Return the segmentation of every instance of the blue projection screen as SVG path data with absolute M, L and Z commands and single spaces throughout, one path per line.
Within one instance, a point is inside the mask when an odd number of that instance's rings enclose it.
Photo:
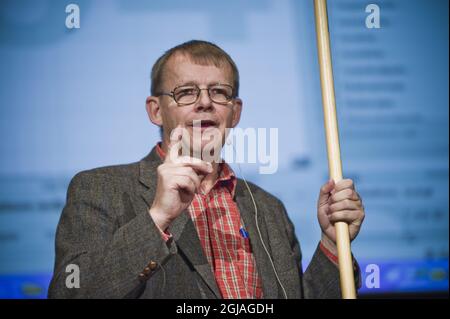
M 0 298 L 45 298 L 54 263 L 54 236 L 70 179 L 79 171 L 96 167 L 137 161 L 146 155 L 159 139 L 159 130 L 149 122 L 144 106 L 149 92 L 151 66 L 164 51 L 187 40 L 202 39 L 217 43 L 235 59 L 241 74 L 241 95 L 244 105 L 240 128 L 278 128 L 278 170 L 274 174 L 260 175 L 256 164 L 241 164 L 245 177 L 273 193 L 283 201 L 296 228 L 306 267 L 320 238 L 320 230 L 316 217 L 316 202 L 319 188 L 328 179 L 328 173 L 314 23 L 313 2 L 309 0 L 150 1 L 142 0 L 79 1 L 43 0 L 1 0 L 0 8 L 0 149 Z M 352 245 L 353 252 L 360 264 L 363 278 L 362 294 L 448 292 L 449 153 L 448 0 L 385 0 L 376 2 L 380 10 L 380 28 L 366 28 L 368 0 L 328 0 L 328 8 L 344 175 L 353 179 L 364 201 L 366 216 L 362 231 Z M 71 3 L 77 4 L 80 11 L 80 28 L 68 29 L 66 7 Z M 380 271 L 379 287 L 368 286 L 365 281 L 375 268 Z

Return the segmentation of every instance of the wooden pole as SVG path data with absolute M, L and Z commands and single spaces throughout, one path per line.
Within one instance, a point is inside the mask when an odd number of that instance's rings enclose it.
M 326 0 L 314 0 L 316 29 L 321 84 L 325 127 L 328 159 L 330 177 L 336 182 L 342 180 L 342 169 L 340 153 L 338 126 L 336 114 L 336 108 L 332 66 L 328 22 L 327 9 Z M 339 266 L 341 291 L 343 299 L 355 299 L 356 297 L 353 267 L 350 244 L 349 231 L 348 223 L 343 222 L 339 222 L 335 224 Z

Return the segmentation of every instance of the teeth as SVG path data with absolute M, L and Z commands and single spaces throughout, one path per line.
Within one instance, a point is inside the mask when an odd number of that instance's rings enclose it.
M 215 122 L 208 120 L 202 120 L 201 123 L 199 119 L 198 121 L 194 121 L 189 125 L 193 126 L 197 124 L 197 125 L 200 124 L 202 126 L 214 126 L 215 124 Z

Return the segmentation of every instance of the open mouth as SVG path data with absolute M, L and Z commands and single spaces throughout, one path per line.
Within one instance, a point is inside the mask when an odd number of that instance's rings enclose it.
M 194 120 L 191 122 L 189 122 L 187 126 L 191 127 L 204 129 L 214 127 L 218 127 L 218 123 L 212 120 Z

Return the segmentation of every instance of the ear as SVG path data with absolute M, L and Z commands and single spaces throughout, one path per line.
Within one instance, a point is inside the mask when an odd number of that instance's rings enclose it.
M 242 101 L 240 98 L 235 98 L 233 103 L 232 110 L 233 114 L 232 115 L 232 128 L 236 127 L 240 120 L 243 102 Z
M 160 102 L 158 97 L 153 96 L 149 96 L 146 100 L 146 110 L 149 118 L 152 123 L 158 126 L 162 127 L 163 123 L 162 119 L 161 108 Z

